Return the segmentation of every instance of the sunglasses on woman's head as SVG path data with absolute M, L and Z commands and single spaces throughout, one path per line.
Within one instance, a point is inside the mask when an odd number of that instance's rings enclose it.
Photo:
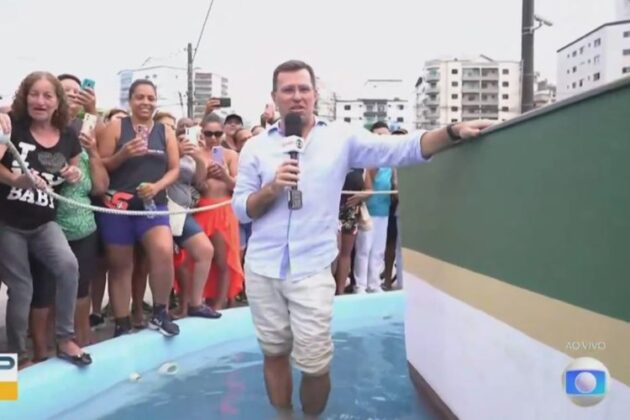
M 223 136 L 223 131 L 203 131 L 203 135 L 206 137 L 213 137 L 219 138 Z

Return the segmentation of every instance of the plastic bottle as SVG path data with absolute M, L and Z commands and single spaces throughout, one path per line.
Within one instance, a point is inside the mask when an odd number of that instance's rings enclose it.
M 147 199 L 143 199 L 143 205 L 145 210 L 148 211 L 156 211 L 158 210 L 154 200 L 151 198 Z M 149 215 L 146 217 L 150 218 L 154 218 L 154 216 L 153 215 Z M 141 189 L 144 184 L 140 184 L 139 189 L 140 187 Z

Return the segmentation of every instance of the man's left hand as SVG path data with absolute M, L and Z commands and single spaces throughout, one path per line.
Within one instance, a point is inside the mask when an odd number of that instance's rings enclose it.
M 476 120 L 472 121 L 468 121 L 459 123 L 454 126 L 457 135 L 463 139 L 470 139 L 478 137 L 481 133 L 481 131 L 488 128 L 496 123 L 496 121 L 488 120 Z

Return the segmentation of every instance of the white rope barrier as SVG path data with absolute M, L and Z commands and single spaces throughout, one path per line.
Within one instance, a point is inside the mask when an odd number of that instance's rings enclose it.
M 58 194 L 48 187 L 46 193 L 57 200 L 76 207 L 102 213 L 118 215 L 133 216 L 164 216 L 182 214 L 192 214 L 209 211 L 231 204 L 231 200 L 226 200 L 215 204 L 197 208 L 172 211 L 168 210 L 160 211 L 146 211 L 115 209 L 102 207 L 81 203 Z M 19 164 L 23 172 L 35 183 L 34 179 L 31 172 L 26 165 L 20 154 L 11 141 L 0 142 L 2 144 L 6 144 L 9 150 L 12 154 Z M 341 191 L 345 195 L 353 195 L 357 194 L 366 195 L 397 194 L 395 189 L 390 191 Z

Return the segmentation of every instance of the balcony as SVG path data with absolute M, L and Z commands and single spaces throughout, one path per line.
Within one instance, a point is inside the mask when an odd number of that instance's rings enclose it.
M 484 87 L 482 86 L 480 90 L 483 93 L 489 93 L 498 94 L 499 90 L 499 88 L 498 84 L 496 85 L 488 85 Z
M 426 79 L 428 82 L 432 81 L 436 81 L 440 80 L 440 74 L 438 73 L 428 73 L 426 77 Z
M 437 96 L 432 99 L 429 97 L 425 97 L 423 103 L 427 105 L 432 105 L 436 106 L 439 105 L 439 97 Z
M 472 83 L 464 83 L 462 86 L 462 92 L 465 93 L 475 93 L 479 92 L 480 88 L 480 87 L 479 83 L 474 84 Z
M 468 72 L 464 71 L 462 75 L 462 78 L 464 81 L 469 80 L 478 80 L 481 78 L 481 74 L 477 72 Z
M 499 73 L 497 72 L 487 72 L 489 73 L 482 74 L 481 79 L 485 81 L 498 81 L 499 79 Z

